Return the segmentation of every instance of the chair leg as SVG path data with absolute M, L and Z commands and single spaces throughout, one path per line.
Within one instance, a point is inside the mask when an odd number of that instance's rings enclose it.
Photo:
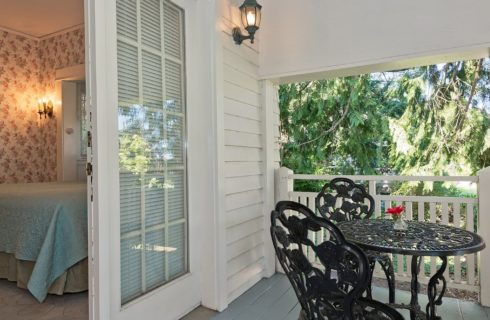
M 395 278 L 394 271 L 391 259 L 388 256 L 384 257 L 382 258 L 384 259 L 378 260 L 386 276 L 387 282 L 388 282 L 389 294 L 389 303 L 395 303 Z

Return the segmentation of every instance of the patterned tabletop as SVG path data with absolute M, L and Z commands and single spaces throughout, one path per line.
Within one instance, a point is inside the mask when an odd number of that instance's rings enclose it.
M 480 251 L 485 248 L 485 244 L 482 238 L 475 233 L 459 228 L 427 222 L 407 221 L 408 225 L 408 230 L 401 232 L 393 229 L 394 220 L 378 219 L 372 219 L 370 220 L 354 220 L 340 223 L 337 225 L 344 235 L 347 240 L 356 244 L 365 249 L 389 253 L 396 253 L 408 255 L 427 256 L 457 256 Z

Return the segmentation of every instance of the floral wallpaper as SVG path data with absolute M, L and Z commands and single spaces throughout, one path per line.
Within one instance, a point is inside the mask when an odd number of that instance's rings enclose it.
M 39 49 L 41 68 L 43 71 L 40 75 L 40 81 L 43 86 L 43 90 L 49 92 L 53 92 L 55 87 L 55 81 L 56 69 L 63 68 L 84 63 L 85 50 L 84 43 L 84 29 L 78 29 L 73 31 L 69 32 L 49 38 L 40 42 Z
M 37 110 L 37 102 L 40 98 L 54 95 L 56 69 L 84 63 L 84 38 L 83 29 L 79 29 L 39 41 L 27 38 L 0 30 L 0 183 L 16 183 L 57 181 L 57 160 L 56 156 L 57 140 L 56 127 L 57 117 L 39 120 Z

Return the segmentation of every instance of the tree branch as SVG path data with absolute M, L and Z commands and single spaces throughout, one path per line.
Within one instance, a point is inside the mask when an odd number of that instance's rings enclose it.
M 483 63 L 483 59 L 479 59 L 475 72 L 475 75 L 472 83 L 471 86 L 470 96 L 469 97 L 463 113 L 461 116 L 460 121 L 458 121 L 455 132 L 459 132 L 463 126 L 465 121 L 467 117 L 467 112 L 468 112 L 472 102 L 474 96 L 476 92 L 476 88 L 478 80 L 479 80 L 481 68 Z
M 351 96 L 348 103 L 343 111 L 342 115 L 341 116 L 338 121 L 335 122 L 329 129 L 325 131 L 317 137 L 311 140 L 300 143 L 298 146 L 302 147 L 301 146 L 315 142 L 324 137 L 328 135 L 337 129 L 338 127 L 343 121 L 346 117 L 350 109 L 350 106 Z

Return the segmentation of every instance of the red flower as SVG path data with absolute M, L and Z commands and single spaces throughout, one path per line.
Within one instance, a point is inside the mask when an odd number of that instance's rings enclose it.
M 404 213 L 405 208 L 404 207 L 400 205 L 401 206 L 391 207 L 393 208 L 388 208 L 386 211 L 387 214 L 396 215 L 400 215 L 403 211 Z

